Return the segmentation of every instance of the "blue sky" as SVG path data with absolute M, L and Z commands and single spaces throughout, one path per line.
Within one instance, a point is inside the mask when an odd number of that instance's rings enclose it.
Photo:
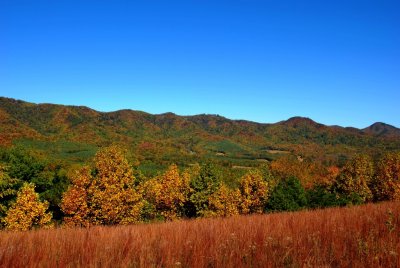
M 400 1 L 277 1 L 206 1 L 39 1 L 0 0 L 0 95 L 40 103 L 46 102 L 62 104 L 83 105 L 102 111 L 111 111 L 126 108 L 154 113 L 172 112 L 182 115 L 205 113 L 218 114 L 234 119 L 245 119 L 260 122 L 276 122 L 294 116 L 305 116 L 329 125 L 353 126 L 363 128 L 379 120 L 400 127 Z

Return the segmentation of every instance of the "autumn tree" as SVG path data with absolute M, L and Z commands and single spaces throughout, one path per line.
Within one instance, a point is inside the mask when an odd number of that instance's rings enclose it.
M 113 146 L 101 150 L 95 155 L 94 162 L 94 169 L 91 173 L 89 168 L 82 169 L 72 181 L 72 185 L 64 195 L 62 201 L 62 207 L 65 214 L 66 212 L 66 221 L 72 224 L 85 225 L 99 225 L 126 224 L 140 221 L 140 214 L 143 204 L 141 196 L 135 189 L 133 184 L 134 180 L 132 170 L 122 151 Z M 77 200 L 73 198 L 78 196 L 82 196 Z
M 154 204 L 156 211 L 160 213 L 166 220 L 173 220 L 182 216 L 183 208 L 189 192 L 189 176 L 186 172 L 180 174 L 177 166 L 173 164 L 161 175 L 149 180 L 144 184 L 145 194 L 147 199 Z
M 204 212 L 205 216 L 224 216 L 222 217 L 237 215 L 239 214 L 239 207 L 241 199 L 241 195 L 239 190 L 237 188 L 236 190 L 230 189 L 224 184 L 221 185 L 218 190 L 217 190 L 210 196 L 208 201 L 209 205 L 208 210 Z
M 34 184 L 30 183 L 25 183 L 19 191 L 18 191 L 16 200 L 8 211 L 4 220 L 6 228 L 10 230 L 18 230 L 25 231 L 37 227 L 47 226 L 51 226 L 51 222 L 52 214 L 45 211 L 48 209 L 48 202 L 40 202 L 39 195 L 35 192 L 35 188 Z
M 64 220 L 65 224 L 69 226 L 79 226 L 88 227 L 91 221 L 90 208 L 90 202 L 88 194 L 88 190 L 91 184 L 92 180 L 91 172 L 89 167 L 86 166 L 74 171 L 76 172 L 71 176 L 71 185 L 69 189 L 65 192 L 62 198 L 61 208 L 65 215 Z
M 269 194 L 268 184 L 263 178 L 261 173 L 257 171 L 251 171 L 243 176 L 240 181 L 239 189 L 241 194 L 241 202 L 240 207 L 241 213 L 245 214 L 254 213 L 262 213 Z
M 400 152 L 395 153 L 388 153 L 381 158 L 378 162 L 376 170 L 376 174 L 373 183 L 373 189 L 374 195 L 376 200 L 400 200 Z
M 99 151 L 96 155 L 94 160 L 95 164 L 95 173 L 89 192 L 91 196 L 91 203 L 94 219 L 97 224 L 120 224 L 133 223 L 139 221 L 140 211 L 142 206 L 141 197 L 135 190 L 133 186 L 134 179 L 131 167 L 121 151 L 116 147 L 110 147 Z
M 316 184 L 326 184 L 328 179 L 328 170 L 323 166 L 317 162 L 306 158 L 305 159 L 299 156 L 288 155 L 279 158 L 271 163 L 270 167 L 273 174 L 278 178 L 284 178 L 295 177 L 299 179 L 304 188 L 308 189 L 312 188 Z
M 373 160 L 369 156 L 365 155 L 359 155 L 346 163 L 337 179 L 335 185 L 335 189 L 338 193 L 346 196 L 352 200 L 357 203 L 359 198 L 361 202 L 368 201 L 372 199 L 372 193 L 369 187 L 373 178 L 374 174 Z

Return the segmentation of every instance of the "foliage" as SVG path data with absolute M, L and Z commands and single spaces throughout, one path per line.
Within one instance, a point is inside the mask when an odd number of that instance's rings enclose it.
M 315 184 L 328 183 L 329 180 L 328 171 L 324 166 L 315 161 L 311 161 L 310 159 L 305 159 L 300 156 L 297 157 L 293 156 L 284 156 L 271 163 L 271 171 L 276 177 L 283 178 L 294 177 L 298 178 L 306 189 L 310 189 Z
M 289 177 L 289 178 L 281 180 L 272 192 L 270 197 L 266 206 L 267 210 L 276 211 L 294 211 L 299 210 L 307 206 L 307 200 L 305 191 L 300 182 L 296 177 Z
M 264 181 L 268 183 L 270 188 L 272 188 L 278 183 L 278 179 L 274 176 L 271 170 L 270 164 L 262 164 L 258 169 L 261 174 Z
M 26 182 L 32 182 L 36 184 L 44 184 L 44 187 L 48 186 L 44 180 L 43 182 L 40 175 L 44 171 L 45 167 L 44 161 L 39 159 L 39 157 L 34 153 L 36 152 L 27 150 L 21 147 L 15 147 L 3 152 L 1 156 L 1 160 L 6 163 L 7 163 L 9 176 Z
M 84 168 L 72 181 L 72 185 L 67 192 L 63 195 L 62 206 L 63 210 L 66 215 L 66 222 L 75 225 L 84 225 L 82 226 L 103 224 L 107 225 L 118 224 L 126 224 L 140 221 L 140 216 L 143 203 L 141 200 L 141 196 L 134 188 L 134 180 L 132 170 L 122 152 L 117 148 L 113 146 L 101 150 L 97 153 L 94 159 L 95 168 L 93 174 L 90 173 L 88 168 Z M 80 196 L 78 200 L 75 199 Z
M 82 226 L 87 227 L 91 224 L 90 205 L 91 205 L 89 200 L 88 191 L 92 181 L 92 178 L 89 167 L 86 166 L 76 170 L 74 174 L 71 178 L 71 185 L 65 193 L 63 194 L 61 206 L 62 211 L 65 212 L 64 223 L 69 226 Z
M 400 152 L 395 153 L 388 153 L 383 156 L 378 162 L 376 170 L 375 177 L 373 181 L 373 186 L 372 186 L 376 200 L 400 200 Z
M 269 192 L 268 183 L 264 181 L 261 173 L 256 171 L 251 171 L 242 177 L 239 188 L 241 196 L 240 210 L 242 214 L 257 213 L 262 213 L 266 202 L 268 197 Z
M 73 141 L 69 141 L 62 138 L 58 140 L 49 140 L 21 139 L 15 140 L 14 143 L 18 148 L 23 148 L 27 151 L 31 151 L 44 152 L 47 156 L 51 156 L 51 159 L 59 161 L 64 161 L 72 163 L 78 162 L 82 162 L 93 157 L 98 149 L 98 146 L 92 144 Z
M 306 191 L 307 201 L 307 206 L 310 208 L 322 208 L 339 206 L 343 206 L 352 203 L 358 203 L 356 202 L 356 198 L 354 195 L 353 200 L 348 199 L 350 198 L 343 197 L 334 192 L 333 193 L 330 189 L 323 185 L 315 185 L 313 188 Z
M 48 202 L 40 202 L 39 195 L 35 192 L 35 188 L 34 184 L 30 183 L 31 184 L 25 183 L 19 191 L 18 191 L 16 200 L 8 211 L 6 216 L 4 220 L 6 228 L 10 230 L 20 230 L 24 231 L 29 230 L 36 227 L 46 226 L 50 226 L 52 217 L 51 213 L 47 213 L 48 206 Z
M 354 134 L 341 134 L 336 137 L 328 129 L 309 120 L 298 118 L 268 127 L 265 133 L 277 135 L 273 137 L 258 136 L 261 126 L 228 120 L 218 116 L 206 116 L 182 118 L 169 114 L 161 116 L 141 115 L 137 118 L 130 118 L 129 113 L 103 114 L 98 119 L 99 126 L 91 125 L 102 138 L 91 144 L 77 140 L 68 142 L 69 133 L 60 140 L 55 134 L 50 140 L 44 137 L 40 141 L 30 140 L 19 140 L 16 144 L 25 145 L 0 149 L 0 217 L 4 214 L 16 196 L 17 191 L 24 182 L 34 183 L 40 200 L 46 200 L 55 220 L 61 220 L 65 214 L 64 222 L 68 225 L 85 226 L 123 224 L 155 220 L 172 220 L 185 217 L 229 216 L 239 214 L 261 213 L 264 209 L 279 210 L 295 210 L 305 207 L 308 199 L 308 206 L 312 208 L 358 204 L 370 201 L 391 200 L 400 200 L 399 162 L 400 153 L 388 153 L 377 162 L 375 170 L 372 157 L 378 157 L 382 151 L 398 148 L 393 143 L 369 150 L 357 147 L 361 144 L 371 144 L 375 139 L 366 140 Z M 90 156 L 98 146 L 110 143 L 110 136 L 119 144 L 129 143 L 129 152 L 123 151 L 113 146 L 101 150 L 95 155 L 91 166 L 82 166 L 82 162 Z M 75 160 L 80 167 L 71 177 L 66 175 Z M 347 157 L 359 151 L 369 152 L 371 156 L 359 155 L 347 162 Z M 124 124 L 126 118 L 137 127 L 134 132 L 127 124 L 119 130 L 120 124 Z M 85 121 L 73 116 L 68 122 L 78 126 Z M 77 158 L 66 161 L 58 159 L 73 155 Z M 286 142 L 282 138 L 285 129 L 289 130 Z M 47 133 L 47 126 L 40 126 L 42 133 Z M 56 133 L 59 128 L 54 124 L 51 129 Z M 196 125 L 200 125 L 208 131 L 203 132 Z M 68 130 L 68 123 L 59 129 Z M 299 139 L 307 143 L 298 145 Z M 196 130 L 196 138 L 190 134 Z M 138 119 L 145 125 L 136 124 Z M 185 171 L 180 173 L 178 167 Z M 201 165 L 192 163 L 207 163 Z
M 351 160 L 346 163 L 337 179 L 334 187 L 337 192 L 342 195 L 349 197 L 354 196 L 358 196 L 362 202 L 368 201 L 372 199 L 372 193 L 369 187 L 372 181 L 374 174 L 373 160 L 369 156 L 365 155 L 358 155 Z
M 347 128 L 323 126 L 307 118 L 298 117 L 273 124 L 260 124 L 252 122 L 232 120 L 216 115 L 179 116 L 171 114 L 152 115 L 144 112 L 124 110 L 108 113 L 97 112 L 86 107 L 39 104 L 34 104 L 7 98 L 0 98 L 0 114 L 3 119 L 1 123 L 0 145 L 20 144 L 24 147 L 39 151 L 51 159 L 58 159 L 81 164 L 91 158 L 97 148 L 108 145 L 113 142 L 128 147 L 130 152 L 141 162 L 145 175 L 155 175 L 154 170 L 161 166 L 165 167 L 176 162 L 180 167 L 213 159 L 224 165 L 254 167 L 260 164 L 259 160 L 278 159 L 284 155 L 301 156 L 305 159 L 310 159 L 309 163 L 312 171 L 303 173 L 295 168 L 300 174 L 285 174 L 280 177 L 297 176 L 308 190 L 313 182 L 325 178 L 320 176 L 309 176 L 305 173 L 318 175 L 319 164 L 326 162 L 326 166 L 334 165 L 339 166 L 343 160 L 350 157 L 355 153 L 367 153 L 373 155 L 378 155 L 386 151 L 400 150 L 399 129 L 385 126 L 378 132 L 370 129 L 358 130 Z M 37 182 L 37 192 L 41 193 L 40 186 Z M 228 181 L 224 181 L 227 185 L 232 186 Z M 272 148 L 276 152 L 268 152 Z M 215 153 L 223 153 L 218 157 Z M 147 165 L 150 161 L 154 165 Z M 278 171 L 285 171 L 284 167 Z M 14 178 L 20 177 L 10 174 Z
M 1 165 L 0 166 L 0 225 L 1 223 L 1 219 L 4 217 L 7 210 L 9 206 L 11 201 L 16 197 L 20 181 L 17 179 L 10 178 L 10 177 L 7 172 L 7 168 Z
M 116 224 L 120 223 L 125 224 L 139 221 L 140 210 L 142 206 L 141 197 L 135 190 L 133 186 L 134 179 L 131 167 L 120 150 L 114 146 L 98 151 L 94 159 L 95 165 L 95 175 L 88 191 L 91 197 L 91 206 L 96 209 L 92 210 L 95 224 Z
M 35 191 L 39 193 L 41 199 L 46 199 L 49 203 L 50 209 L 53 213 L 54 218 L 58 220 L 62 219 L 62 213 L 59 208 L 62 194 L 66 190 L 68 183 L 66 172 L 66 163 L 57 160 L 49 161 L 39 152 L 27 149 L 20 146 L 16 146 L 7 150 L 3 150 L 0 155 L 1 159 L 7 167 L 7 175 L 19 181 L 15 188 L 20 188 L 23 182 L 35 183 Z
M 189 174 L 186 173 L 180 174 L 177 165 L 171 165 L 163 174 L 145 182 L 143 187 L 145 192 L 145 198 L 154 204 L 156 210 L 167 220 L 173 220 L 181 217 L 183 213 L 183 208 L 190 190 L 189 185 Z
M 238 189 L 234 190 L 230 189 L 225 185 L 221 184 L 218 190 L 213 193 L 209 198 L 209 210 L 205 212 L 205 216 L 222 216 L 224 217 L 238 215 L 240 211 L 239 210 L 241 199 L 241 195 Z
M 204 216 L 209 210 L 209 197 L 216 192 L 219 188 L 220 184 L 220 180 L 218 172 L 215 167 L 212 163 L 207 163 L 202 165 L 199 172 L 197 176 L 193 177 L 190 182 L 191 194 L 189 198 L 195 209 L 195 216 Z
M 62 196 L 69 186 L 69 182 L 67 174 L 67 170 L 65 168 L 62 164 L 57 163 L 55 164 L 51 164 L 46 166 L 45 170 L 45 174 L 48 176 L 49 186 L 43 189 L 43 191 L 39 193 L 41 199 L 47 200 L 49 203 L 49 209 L 52 211 L 54 220 L 62 220 L 63 214 L 60 208 Z

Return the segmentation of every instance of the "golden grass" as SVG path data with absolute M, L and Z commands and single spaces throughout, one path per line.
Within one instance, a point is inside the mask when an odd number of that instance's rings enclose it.
M 221 219 L 204 219 L 154 224 L 145 224 L 128 226 L 98 227 L 87 229 L 65 229 L 39 230 L 27 232 L 0 232 L 0 267 L 400 267 L 400 205 L 397 201 L 388 203 L 372 204 L 347 208 L 335 208 L 322 210 L 264 215 L 243 216 Z

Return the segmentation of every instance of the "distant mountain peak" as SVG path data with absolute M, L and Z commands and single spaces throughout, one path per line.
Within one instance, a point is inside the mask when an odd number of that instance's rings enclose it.
M 363 129 L 363 132 L 377 136 L 388 136 L 386 137 L 396 136 L 400 135 L 400 129 L 388 124 L 381 122 L 377 122 L 368 127 Z
M 292 117 L 285 121 L 280 122 L 280 124 L 281 124 L 292 127 L 308 126 L 319 127 L 324 125 L 318 123 L 311 119 L 307 117 L 295 116 L 296 117 Z

